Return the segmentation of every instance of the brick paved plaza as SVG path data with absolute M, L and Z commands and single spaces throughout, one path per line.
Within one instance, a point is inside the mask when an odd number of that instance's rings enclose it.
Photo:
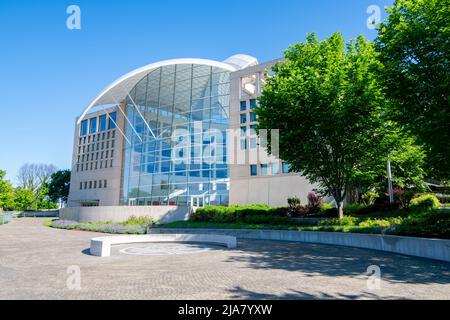
M 0 227 L 0 299 L 250 299 L 328 299 L 332 298 L 353 299 L 450 299 L 450 264 L 442 262 L 353 248 L 284 242 L 239 240 L 237 250 L 215 247 L 196 248 L 188 245 L 164 246 L 155 247 L 156 253 L 147 246 L 127 245 L 114 248 L 111 257 L 105 258 L 90 256 L 88 251 L 90 239 L 100 235 L 96 233 L 52 229 L 41 225 L 47 219 L 37 218 L 24 218 Z M 370 265 L 380 265 L 382 274 L 381 289 L 372 291 L 367 288 L 366 268 Z M 69 266 L 79 266 L 81 283 L 80 290 L 69 290 L 67 284 Z M 146 255 L 134 255 L 142 252 Z

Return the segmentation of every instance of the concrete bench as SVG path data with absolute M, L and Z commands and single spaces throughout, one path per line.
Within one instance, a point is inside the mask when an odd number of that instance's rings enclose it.
M 100 237 L 91 239 L 90 250 L 91 255 L 103 257 L 110 256 L 111 250 L 111 246 L 114 245 L 136 243 L 159 243 L 163 242 L 194 243 L 204 243 L 224 246 L 229 249 L 236 248 L 237 244 L 236 237 L 231 236 L 204 234 L 149 234 L 147 235 L 127 235 Z

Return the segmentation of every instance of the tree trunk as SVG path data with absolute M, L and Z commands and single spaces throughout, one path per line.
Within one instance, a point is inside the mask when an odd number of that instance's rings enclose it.
M 338 202 L 338 215 L 339 219 L 342 219 L 344 216 L 344 202 L 343 200 Z

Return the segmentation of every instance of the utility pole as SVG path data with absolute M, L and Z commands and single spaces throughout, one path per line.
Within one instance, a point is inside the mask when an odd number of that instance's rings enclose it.
M 392 179 L 391 167 L 390 158 L 390 154 L 388 151 L 387 156 L 387 165 L 388 183 L 389 196 L 390 204 L 392 205 L 394 202 L 393 188 Z

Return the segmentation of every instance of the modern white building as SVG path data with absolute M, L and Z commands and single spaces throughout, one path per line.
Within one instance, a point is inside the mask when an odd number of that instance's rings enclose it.
M 254 110 L 265 80 L 270 76 L 270 69 L 277 61 L 259 64 L 256 58 L 246 55 L 235 55 L 222 62 L 203 59 L 178 59 L 162 61 L 148 65 L 133 71 L 116 80 L 100 93 L 76 120 L 71 183 L 68 207 L 117 206 L 142 207 L 181 207 L 213 205 L 252 204 L 260 203 L 275 206 L 286 206 L 288 197 L 297 196 L 305 203 L 307 194 L 315 188 L 297 174 L 289 173 L 288 166 L 275 157 L 267 154 L 255 131 L 257 120 Z

